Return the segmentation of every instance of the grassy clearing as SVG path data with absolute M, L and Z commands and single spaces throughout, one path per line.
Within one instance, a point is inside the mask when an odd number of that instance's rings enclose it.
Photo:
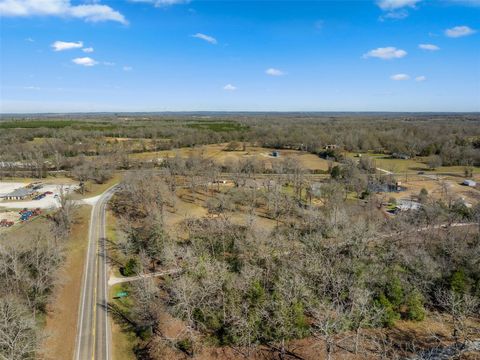
M 93 197 L 100 195 L 108 189 L 121 181 L 123 175 L 120 173 L 115 173 L 111 179 L 106 182 L 102 184 L 98 184 L 91 181 L 86 181 L 86 189 L 84 194 L 78 193 L 80 192 L 75 192 L 71 194 L 71 199 L 76 200 L 88 198 Z
M 51 184 L 68 185 L 77 183 L 76 181 L 70 178 L 63 176 L 49 176 L 45 178 L 43 178 L 19 177 L 1 177 L 0 181 L 5 182 L 16 182 L 28 184 L 34 182 L 40 182 L 44 184 Z
M 281 159 L 290 158 L 295 160 L 303 167 L 308 170 L 316 172 L 327 172 L 329 167 L 329 161 L 312 154 L 295 150 L 280 150 L 280 158 L 274 158 L 270 156 L 272 149 L 252 146 L 246 146 L 245 150 L 239 151 L 224 151 L 228 144 L 223 143 L 202 146 L 191 148 L 183 148 L 172 150 L 168 150 L 153 152 L 146 152 L 131 154 L 129 158 L 139 160 L 151 160 L 161 158 L 163 159 L 177 156 L 184 157 L 188 157 L 197 154 L 211 159 L 221 166 L 231 160 L 235 161 L 246 160 L 244 159 L 255 157 L 270 164 Z
M 42 345 L 46 360 L 63 359 L 69 359 L 73 357 L 78 316 L 78 305 L 80 297 L 80 287 L 84 266 L 85 254 L 88 242 L 88 232 L 91 207 L 86 205 L 78 208 L 76 217 L 67 247 L 67 254 L 65 263 L 59 271 L 59 284 L 55 290 L 51 303 L 48 308 L 48 313 L 46 319 L 45 332 L 48 336 Z
M 362 153 L 362 156 L 368 156 L 375 160 L 375 165 L 379 168 L 396 173 L 424 171 L 426 173 L 430 173 L 434 174 L 439 173 L 452 173 L 462 175 L 466 166 L 442 166 L 432 170 L 428 167 L 426 158 L 419 157 L 412 159 L 399 159 L 391 158 L 389 155 L 373 153 Z M 345 153 L 346 157 L 358 159 L 357 153 Z M 472 171 L 476 174 L 480 173 L 480 167 L 474 167 Z
M 0 240 L 6 242 L 15 242 L 19 239 L 30 238 L 32 234 L 36 234 L 47 233 L 49 224 L 48 221 L 44 216 L 45 214 L 41 216 L 34 217 L 27 221 L 16 224 L 10 228 L 2 229 L 2 235 L 4 235 Z M 13 209 L 12 212 L 18 213 L 19 209 Z M 20 215 L 17 216 L 20 217 Z

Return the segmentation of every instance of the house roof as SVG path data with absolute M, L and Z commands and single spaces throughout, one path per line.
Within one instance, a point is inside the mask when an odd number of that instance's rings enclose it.
M 2 195 L 5 197 L 22 197 L 27 196 L 33 193 L 33 190 L 25 188 L 21 188 L 17 189 L 8 194 Z

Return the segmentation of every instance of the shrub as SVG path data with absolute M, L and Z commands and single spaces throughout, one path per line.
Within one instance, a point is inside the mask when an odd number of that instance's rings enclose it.
M 121 272 L 123 276 L 132 276 L 136 274 L 138 270 L 138 264 L 135 258 L 130 258 L 127 262 L 124 267 L 121 268 Z
M 382 321 L 383 325 L 388 327 L 392 327 L 395 323 L 395 321 L 400 319 L 400 315 L 394 308 L 392 304 L 385 295 L 386 294 L 381 293 L 378 298 L 375 304 L 383 310 Z
M 450 286 L 451 288 L 455 293 L 462 294 L 466 293 L 467 289 L 467 278 L 465 273 L 463 269 L 456 271 L 452 274 L 452 275 L 450 279 Z
M 422 295 L 418 290 L 415 290 L 409 294 L 406 300 L 406 304 L 408 308 L 406 315 L 407 319 L 417 321 L 421 321 L 425 319 L 424 299 Z

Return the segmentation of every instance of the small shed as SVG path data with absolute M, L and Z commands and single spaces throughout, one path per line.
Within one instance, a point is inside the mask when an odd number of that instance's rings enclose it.
M 280 152 L 276 150 L 274 150 L 271 155 L 273 156 L 271 157 L 278 157 L 280 156 Z
M 475 181 L 473 180 L 467 179 L 465 180 L 464 180 L 462 184 L 466 186 L 473 187 L 475 187 L 477 185 Z
M 17 189 L 10 193 L 3 196 L 3 198 L 7 199 L 8 200 L 23 200 L 33 194 L 33 190 L 26 188 L 19 188 L 21 189 Z

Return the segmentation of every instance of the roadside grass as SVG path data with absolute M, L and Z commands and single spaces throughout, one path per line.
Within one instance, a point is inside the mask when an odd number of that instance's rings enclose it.
M 110 288 L 109 295 L 109 301 L 112 309 L 110 313 L 112 318 L 111 324 L 112 334 L 112 360 L 135 360 L 136 358 L 134 350 L 139 341 L 134 330 L 127 320 L 129 316 L 130 308 L 133 306 L 132 301 L 129 296 L 122 298 L 114 299 L 117 293 L 125 291 L 128 293 L 130 289 L 128 284 L 116 284 Z
M 133 350 L 138 342 L 135 332 L 125 319 L 122 316 L 128 317 L 132 303 L 129 297 L 117 299 L 114 298 L 118 292 L 125 291 L 129 292 L 129 284 L 117 284 L 109 288 L 109 302 L 112 309 L 111 313 L 112 345 L 112 359 L 117 360 L 132 360 L 136 359 L 135 355 Z M 121 254 L 115 249 L 115 245 L 118 239 L 117 224 L 116 218 L 111 211 L 107 211 L 106 216 L 106 235 L 110 245 L 108 251 L 111 258 L 110 265 L 111 274 L 117 277 L 121 277 L 120 266 L 125 260 Z
M 107 210 L 106 215 L 106 234 L 107 240 L 109 245 L 108 252 L 110 259 L 110 269 L 112 273 L 116 277 L 121 277 L 120 268 L 125 262 L 126 260 L 122 254 L 116 249 L 116 245 L 118 238 L 117 225 L 117 221 L 111 210 Z
M 69 359 L 73 357 L 75 345 L 78 314 L 78 308 L 85 257 L 88 241 L 88 233 L 91 207 L 87 205 L 83 205 L 78 208 L 67 246 L 66 258 L 64 263 L 59 271 L 59 283 L 54 290 L 51 303 L 48 306 L 44 332 L 48 335 L 42 345 L 42 352 L 45 360 L 65 359 Z

